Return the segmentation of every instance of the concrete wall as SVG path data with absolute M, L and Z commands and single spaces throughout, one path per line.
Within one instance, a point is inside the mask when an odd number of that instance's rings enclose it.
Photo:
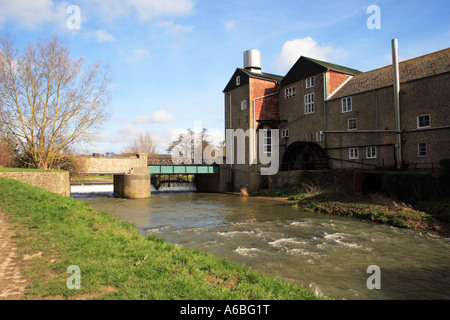
M 56 193 L 65 197 L 70 197 L 71 192 L 70 189 L 70 177 L 69 172 L 7 172 L 3 173 L 0 173 L 0 177 L 3 177 L 16 180 L 27 183 L 40 188 Z
M 119 197 L 123 198 L 134 199 L 146 199 L 151 197 L 151 191 L 150 174 L 123 174 L 119 175 L 114 175 L 114 194 Z

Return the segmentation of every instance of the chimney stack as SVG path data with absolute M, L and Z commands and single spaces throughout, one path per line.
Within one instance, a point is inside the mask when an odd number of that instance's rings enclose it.
M 397 169 L 402 169 L 402 147 L 401 130 L 400 107 L 400 79 L 399 64 L 398 43 L 398 39 L 392 39 L 392 56 L 393 62 L 394 84 L 394 96 L 395 108 L 396 142 L 395 146 L 396 150 L 396 155 Z
M 251 72 L 257 73 L 261 73 L 261 52 L 258 50 L 249 50 L 244 52 L 244 69 L 248 70 Z

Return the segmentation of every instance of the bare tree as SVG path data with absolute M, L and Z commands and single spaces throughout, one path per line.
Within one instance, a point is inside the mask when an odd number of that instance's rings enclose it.
M 198 152 L 200 157 L 202 157 L 204 151 L 210 144 L 209 134 L 206 128 L 199 132 L 196 133 L 193 129 L 189 129 L 179 135 L 176 140 L 172 141 L 169 146 L 167 150 L 170 153 L 177 156 L 179 160 L 185 163 L 190 163 L 194 160 L 201 160 L 199 159 L 195 159 L 195 155 L 196 151 Z
M 148 155 L 149 156 L 157 154 L 156 149 L 156 147 L 151 136 L 149 132 L 145 132 L 145 134 L 140 133 L 139 137 L 135 138 L 132 144 L 128 146 L 124 149 L 123 154 L 133 154 L 144 153 Z
M 73 59 L 67 46 L 59 37 L 55 35 L 48 40 L 41 40 L 34 44 L 30 43 L 23 51 L 16 49 L 13 40 L 8 37 L 0 37 L 0 120 L 4 125 L 4 130 L 19 147 L 22 157 L 29 165 L 44 169 L 51 167 L 63 153 L 63 149 L 77 142 L 89 140 L 91 134 L 109 119 L 108 107 L 110 96 L 108 87 L 110 80 L 108 67 L 98 62 L 93 63 L 84 68 L 84 58 Z
M 7 141 L 0 138 L 0 166 L 11 167 L 17 166 L 16 165 L 16 160 L 13 149 L 11 146 Z

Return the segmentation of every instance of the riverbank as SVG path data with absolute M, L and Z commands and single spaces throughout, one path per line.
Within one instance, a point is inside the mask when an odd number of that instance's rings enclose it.
M 65 198 L 53 193 L 16 181 L 0 177 L 0 207 L 14 227 L 18 258 L 21 262 L 21 270 L 28 280 L 29 285 L 26 294 L 27 299 L 58 299 L 177 300 L 291 300 L 318 299 L 313 293 L 307 290 L 253 271 L 246 267 L 209 254 L 171 244 L 151 236 L 143 238 L 134 225 L 120 221 L 106 212 L 97 212 L 86 203 L 72 198 Z M 81 290 L 70 290 L 67 285 L 70 275 L 66 273 L 69 266 L 77 266 L 81 272 Z
M 378 194 L 371 194 L 367 195 L 359 194 L 352 194 L 330 190 L 324 190 L 311 186 L 306 185 L 302 187 L 265 190 L 251 194 L 252 197 L 270 198 L 288 201 L 291 205 L 296 206 L 311 212 L 352 217 L 372 221 L 379 223 L 401 228 L 406 228 L 427 233 L 431 237 L 441 238 L 442 237 L 450 237 L 450 199 L 443 199 L 439 201 L 419 202 L 412 204 L 406 204 L 389 197 Z

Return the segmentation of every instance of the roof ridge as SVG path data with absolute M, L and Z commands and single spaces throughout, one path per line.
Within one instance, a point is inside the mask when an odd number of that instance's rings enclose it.
M 450 54 L 450 48 L 445 49 L 420 56 L 403 61 L 399 63 L 400 68 L 400 79 L 401 83 L 417 80 L 427 77 L 434 76 L 450 71 L 450 65 L 445 58 Z M 356 75 L 334 94 L 331 99 L 335 99 L 347 96 L 381 88 L 388 87 L 393 85 L 393 72 L 389 71 L 392 69 L 392 63 L 383 67 L 367 71 L 360 74 Z
M 311 61 L 317 63 L 322 66 L 328 68 L 326 69 L 331 69 L 334 71 L 342 72 L 343 70 L 344 72 L 346 71 L 349 73 L 354 75 L 362 73 L 362 71 L 355 69 L 347 67 L 333 63 L 328 62 L 305 56 L 302 56 L 302 57 Z

